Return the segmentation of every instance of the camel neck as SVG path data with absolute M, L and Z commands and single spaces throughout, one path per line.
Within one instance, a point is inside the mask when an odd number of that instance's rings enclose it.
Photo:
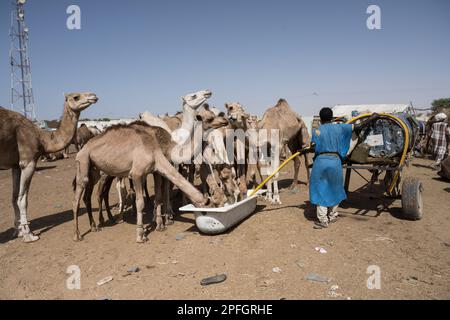
M 57 152 L 63 149 L 69 145 L 72 139 L 76 132 L 79 114 L 71 110 L 69 106 L 65 102 L 63 115 L 58 130 L 51 132 L 43 130 L 40 131 L 40 140 L 45 152 L 48 153 L 52 153 Z
M 181 127 L 182 128 L 189 132 L 192 136 L 192 134 L 194 130 L 194 124 L 196 111 L 194 110 L 190 107 L 185 104 L 183 104 L 183 118 L 182 122 Z

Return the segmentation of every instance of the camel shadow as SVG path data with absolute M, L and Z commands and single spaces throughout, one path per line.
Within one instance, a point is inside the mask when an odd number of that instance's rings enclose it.
M 424 168 L 428 169 L 432 169 L 432 167 L 428 165 L 426 165 L 414 163 L 415 164 L 411 164 L 415 167 Z
M 444 191 L 448 192 L 449 194 L 450 192 L 450 188 L 445 188 Z
M 303 213 L 306 220 L 311 221 L 315 221 L 317 220 L 316 211 L 316 206 L 311 203 L 310 201 L 306 201 L 306 202 L 296 207 L 304 210 L 304 213 Z
M 65 223 L 73 220 L 73 214 L 72 210 L 67 210 L 61 212 L 37 218 L 30 221 L 30 229 L 37 235 L 41 235 L 58 226 Z M 6 243 L 14 239 L 14 227 L 0 233 L 0 243 Z M 78 217 L 85 215 L 87 211 L 85 209 L 81 209 Z
M 56 166 L 44 166 L 42 167 L 37 167 L 35 171 L 38 172 L 48 170 L 50 170 L 58 167 Z
M 293 179 L 284 179 L 282 180 L 278 180 L 278 185 L 280 189 L 289 189 L 290 186 L 291 188 L 293 181 Z M 303 181 L 298 180 L 296 185 L 294 186 L 298 186 L 302 185 L 307 186 L 307 183 Z

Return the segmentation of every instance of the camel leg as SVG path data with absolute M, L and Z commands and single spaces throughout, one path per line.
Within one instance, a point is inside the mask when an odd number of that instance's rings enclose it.
M 245 199 L 247 196 L 247 187 L 245 169 L 245 164 L 239 164 L 238 167 L 239 183 L 239 187 L 241 195 L 241 199 Z
M 95 232 L 99 231 L 99 230 L 93 218 L 92 211 L 92 206 L 91 199 L 93 190 L 93 186 L 91 178 L 85 189 L 83 200 L 85 204 L 85 206 L 87 210 L 90 224 L 91 232 Z
M 29 228 L 29 224 L 27 218 L 28 194 L 29 189 L 32 178 L 36 167 L 36 162 L 31 160 L 28 164 L 21 169 L 20 180 L 19 195 L 18 193 L 17 204 L 19 209 L 20 215 L 19 236 L 23 236 L 23 241 L 27 243 L 36 241 L 40 238 L 34 235 Z
M 307 184 L 309 184 L 311 171 L 309 158 L 307 154 L 304 154 L 305 165 L 307 176 Z
M 187 177 L 188 181 L 190 181 L 191 177 L 190 165 L 186 165 L 182 164 L 181 166 L 180 164 L 180 173 L 183 177 Z M 188 203 L 188 201 L 185 193 L 182 193 L 182 198 L 181 202 L 183 206 L 184 205 Z
M 294 189 L 298 184 L 298 179 L 299 171 L 301 163 L 300 158 L 299 156 L 298 156 L 294 158 L 294 177 L 292 183 L 290 187 L 290 189 Z
M 122 214 L 124 209 L 124 200 L 126 196 L 125 193 L 126 192 L 125 181 L 123 178 L 118 178 L 116 184 L 116 189 L 118 194 L 119 200 L 118 206 L 119 212 L 119 214 Z
M 80 241 L 83 239 L 82 238 L 79 231 L 78 224 L 78 215 L 80 204 L 81 199 L 84 189 L 84 187 L 82 183 L 77 183 L 73 202 L 73 206 L 74 226 L 74 235 L 73 240 L 76 241 Z
M 170 225 L 174 224 L 174 214 L 170 199 L 171 189 L 171 183 L 168 179 L 164 179 L 163 183 L 164 187 L 164 202 L 166 221 L 166 225 Z
M 145 205 L 144 199 L 143 182 L 143 178 L 141 175 L 133 174 L 132 179 L 136 195 L 137 222 L 136 237 L 136 243 L 143 243 L 147 240 L 144 234 L 143 221 L 143 212 Z
M 154 210 L 154 219 L 156 222 L 156 231 L 164 231 L 165 229 L 164 221 L 161 214 L 162 198 L 163 179 L 162 176 L 157 173 L 154 173 L 154 187 L 155 191 Z
M 179 173 L 162 154 L 156 158 L 157 160 L 155 166 L 156 171 L 171 181 L 175 185 L 185 194 L 190 198 L 194 205 L 200 206 L 204 206 L 207 202 L 201 193 L 180 174 Z
M 270 203 L 273 199 L 272 184 L 273 179 L 271 180 L 269 180 L 266 185 L 267 185 L 267 191 L 265 199 L 266 201 L 270 201 Z
M 80 202 L 84 191 L 86 187 L 89 182 L 89 158 L 82 158 L 83 154 L 78 153 L 77 158 L 77 174 L 75 180 L 75 191 L 72 205 L 73 205 L 74 229 L 74 234 L 73 241 L 81 241 L 82 239 L 79 231 L 78 220 L 78 214 L 80 206 Z
M 104 201 L 105 205 L 105 208 L 107 213 L 108 219 L 110 222 L 115 223 L 115 220 L 111 212 L 109 202 L 109 193 L 114 177 L 108 176 L 105 181 L 105 185 L 103 191 L 104 189 L 103 196 Z
M 273 187 L 274 191 L 273 192 L 273 196 L 272 203 L 275 204 L 282 204 L 280 198 L 278 184 L 278 173 L 273 179 Z
M 133 210 L 136 214 L 137 211 L 136 204 L 136 192 L 134 187 L 134 183 L 132 179 L 129 179 L 130 187 L 130 194 L 132 202 L 132 206 Z
M 12 197 L 12 205 L 14 210 L 15 218 L 14 223 L 14 227 L 15 231 L 13 236 L 14 238 L 23 236 L 20 233 L 19 227 L 20 223 L 20 212 L 19 207 L 17 202 L 19 194 L 20 188 L 20 180 L 21 172 L 19 168 L 13 168 L 12 171 L 12 184 L 13 188 Z
M 97 194 L 98 212 L 99 226 L 103 226 L 104 224 L 103 211 L 103 206 L 102 208 L 104 196 L 105 182 L 107 177 L 106 176 L 102 176 L 97 185 Z M 108 204 L 106 204 L 106 207 L 108 207 Z

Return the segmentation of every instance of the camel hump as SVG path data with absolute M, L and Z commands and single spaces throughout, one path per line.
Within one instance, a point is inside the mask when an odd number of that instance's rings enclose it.
M 287 102 L 284 98 L 280 98 L 277 103 L 277 105 L 287 104 Z

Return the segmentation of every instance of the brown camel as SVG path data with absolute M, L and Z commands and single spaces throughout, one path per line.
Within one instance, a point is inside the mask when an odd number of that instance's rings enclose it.
M 299 115 L 290 107 L 286 100 L 280 99 L 275 107 L 270 108 L 264 113 L 263 117 L 258 126 L 258 130 L 267 129 L 267 138 L 259 141 L 259 148 L 263 148 L 270 146 L 269 150 L 281 150 L 286 144 L 293 154 L 310 143 L 310 137 L 306 125 Z M 267 199 L 274 203 L 281 204 L 279 195 L 277 175 L 268 185 Z M 294 177 L 291 188 L 295 187 L 298 183 L 298 176 L 300 165 L 300 156 L 294 159 Z M 272 171 L 279 166 L 279 151 L 272 155 L 265 154 L 266 160 L 272 158 L 271 168 L 268 171 Z M 306 153 L 304 156 L 308 179 L 309 182 L 309 161 Z M 278 134 L 278 141 L 271 141 L 276 137 L 271 137 L 272 129 Z M 274 142 L 276 145 L 271 145 L 270 141 Z M 272 193 L 272 182 L 274 189 Z
M 81 124 L 81 125 L 77 130 L 76 135 L 74 139 L 77 146 L 78 151 L 79 150 L 91 139 L 95 136 L 91 131 L 85 124 Z
M 132 178 L 136 194 L 137 224 L 137 243 L 145 242 L 143 223 L 143 211 L 144 207 L 143 192 L 143 182 L 149 173 L 155 173 L 155 192 L 156 202 L 161 203 L 161 191 L 159 175 L 168 179 L 190 198 L 197 207 L 205 206 L 208 201 L 202 194 L 183 177 L 176 170 L 167 159 L 170 158 L 174 144 L 169 133 L 160 127 L 153 127 L 143 122 L 138 121 L 128 125 L 118 125 L 110 127 L 102 134 L 90 140 L 78 154 L 76 158 L 77 168 L 75 195 L 73 203 L 74 222 L 75 232 L 74 237 L 75 241 L 81 240 L 78 225 L 78 215 L 80 200 L 84 190 L 88 195 L 84 197 L 91 225 L 91 230 L 96 231 L 97 227 L 93 219 L 90 198 L 93 187 L 100 177 L 100 171 L 110 176 Z M 162 222 L 157 220 L 160 226 Z
M 12 169 L 13 187 L 13 192 L 12 203 L 15 214 L 15 235 L 22 237 L 24 242 L 32 242 L 40 239 L 30 231 L 27 215 L 27 205 L 28 193 L 30 185 L 39 157 L 45 154 L 58 152 L 66 147 L 72 139 L 75 133 L 80 112 L 98 101 L 97 95 L 90 93 L 73 93 L 65 95 L 64 112 L 58 130 L 53 132 L 45 131 L 39 128 L 19 113 L 0 108 L 0 170 Z

